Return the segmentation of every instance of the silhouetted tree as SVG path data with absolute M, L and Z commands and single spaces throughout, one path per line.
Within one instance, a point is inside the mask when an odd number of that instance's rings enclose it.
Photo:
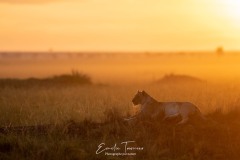
M 220 47 L 217 47 L 216 51 L 217 55 L 223 55 L 224 51 L 224 50 L 222 46 L 218 46 Z

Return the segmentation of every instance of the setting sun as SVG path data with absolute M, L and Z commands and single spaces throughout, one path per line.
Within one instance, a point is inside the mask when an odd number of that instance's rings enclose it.
M 235 23 L 236 25 L 240 25 L 240 1 L 238 0 L 222 0 L 221 2 L 223 6 L 223 14 L 227 14 L 225 15 L 232 20 L 236 22 Z

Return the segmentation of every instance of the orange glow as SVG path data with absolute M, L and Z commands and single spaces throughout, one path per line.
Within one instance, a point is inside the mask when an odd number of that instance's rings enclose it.
M 230 20 L 235 21 L 235 25 L 240 25 L 239 19 L 240 21 L 240 1 L 238 0 L 222 0 L 221 3 L 223 7 L 223 14 L 224 12 L 229 19 L 230 17 Z
M 131 0 L 115 1 L 105 0 L 101 1 L 53 0 L 35 1 L 36 3 L 27 0 L 23 1 L 3 0 L 7 3 L 0 2 L 0 33 L 1 37 L 0 42 L 1 46 L 0 50 L 13 51 L 11 50 L 32 51 L 46 51 L 50 49 L 61 51 L 160 51 L 169 50 L 173 51 L 184 50 L 213 50 L 216 46 L 221 45 L 230 50 L 235 50 L 239 49 L 240 37 L 239 28 L 240 30 L 240 13 L 238 0 L 213 0 L 215 1 L 203 0 L 199 1 L 193 0 L 186 0 L 180 1 L 176 0 L 168 1 L 160 1 L 152 0 L 148 1 L 138 0 Z

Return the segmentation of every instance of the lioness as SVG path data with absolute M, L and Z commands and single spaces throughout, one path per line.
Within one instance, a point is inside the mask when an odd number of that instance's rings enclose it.
M 184 124 L 189 121 L 190 117 L 198 117 L 202 119 L 205 119 L 198 108 L 193 104 L 189 102 L 159 102 L 153 98 L 144 91 L 140 92 L 139 90 L 136 95 L 134 97 L 132 101 L 134 105 L 141 105 L 140 113 L 126 120 L 129 120 L 138 118 L 149 119 L 153 120 L 156 119 L 160 119 L 164 121 L 176 118 L 180 116 L 182 120 L 177 124 Z

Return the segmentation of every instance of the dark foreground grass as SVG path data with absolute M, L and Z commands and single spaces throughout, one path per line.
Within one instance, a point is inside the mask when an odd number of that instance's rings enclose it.
M 240 114 L 239 110 L 234 110 L 224 114 L 220 109 L 207 115 L 209 120 L 202 123 L 197 123 L 181 126 L 175 126 L 172 124 L 167 124 L 144 122 L 138 122 L 133 124 L 125 123 L 115 109 L 111 109 L 105 112 L 106 120 L 104 123 L 96 123 L 90 120 L 86 120 L 80 123 L 70 121 L 63 124 L 53 125 L 2 128 L 0 131 L 0 159 L 81 159 L 85 159 L 89 160 L 94 159 L 141 159 L 186 160 L 190 159 L 205 160 L 230 160 L 240 159 Z M 105 155 L 106 152 L 113 153 L 125 153 L 125 146 L 120 142 L 135 141 L 126 145 L 130 148 L 136 147 L 141 149 L 127 150 L 128 153 L 136 153 L 136 155 L 130 156 Z M 106 147 L 112 148 L 115 144 L 120 149 L 115 151 L 107 149 L 99 154 L 95 154 L 101 142 L 106 144 L 98 151 L 102 151 Z

